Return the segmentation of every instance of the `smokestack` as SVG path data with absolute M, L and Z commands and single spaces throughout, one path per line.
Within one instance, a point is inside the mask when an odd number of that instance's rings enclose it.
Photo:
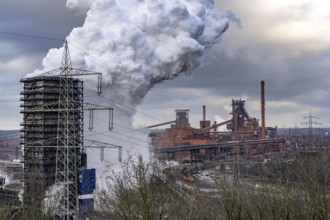
M 207 106 L 203 105 L 203 121 L 206 121 L 206 107 Z
M 261 123 L 262 129 L 261 134 L 261 138 L 264 139 L 266 138 L 265 121 L 265 82 L 263 81 L 261 81 L 261 118 L 262 122 L 261 120 L 262 125 Z

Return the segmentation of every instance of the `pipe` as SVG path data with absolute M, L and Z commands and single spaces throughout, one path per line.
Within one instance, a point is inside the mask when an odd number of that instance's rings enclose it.
M 262 79 L 261 84 L 261 118 L 262 122 L 261 120 L 262 125 L 261 123 L 262 129 L 262 134 L 261 132 L 262 139 L 265 139 L 266 135 L 265 126 L 265 83 Z
M 214 125 L 213 123 L 213 125 L 206 128 L 202 129 L 202 132 L 208 131 L 215 128 L 215 129 L 220 126 L 227 124 L 228 124 L 233 120 L 231 119 L 224 121 L 220 123 L 216 123 L 216 120 Z
M 145 127 L 146 128 L 152 128 L 161 126 L 169 124 L 174 123 L 177 121 L 175 120 L 173 121 L 171 121 L 162 123 L 149 126 Z

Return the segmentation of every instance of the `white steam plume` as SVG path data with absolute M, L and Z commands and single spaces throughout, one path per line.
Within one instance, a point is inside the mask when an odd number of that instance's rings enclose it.
M 111 95 L 119 98 L 121 102 L 135 105 L 140 103 L 142 99 L 153 85 L 167 79 L 172 79 L 181 73 L 189 74 L 202 64 L 205 52 L 220 38 L 228 26 L 228 20 L 215 7 L 213 0 L 78 0 L 67 0 L 67 6 L 77 14 L 86 15 L 85 22 L 82 27 L 73 29 L 67 39 L 72 45 L 76 45 L 88 53 L 83 52 L 71 46 L 71 56 L 74 67 L 103 72 L 105 81 L 112 89 Z M 51 49 L 43 61 L 44 70 L 50 70 L 58 67 L 62 54 L 62 49 Z
M 228 27 L 229 22 L 215 7 L 214 0 L 67 0 L 67 6 L 76 14 L 86 17 L 83 26 L 73 29 L 67 39 L 69 43 L 73 67 L 94 71 L 103 72 L 103 81 L 106 85 L 104 95 L 117 102 L 134 108 L 139 104 L 152 86 L 165 80 L 173 79 L 181 73 L 190 74 L 203 63 L 205 52 L 213 46 L 221 37 Z M 58 68 L 62 56 L 63 48 L 58 49 L 51 49 L 43 60 L 43 70 L 38 70 L 28 76 L 33 76 L 52 69 Z M 119 123 L 130 123 L 133 113 L 120 108 L 120 110 L 115 112 L 115 119 L 126 117 L 128 120 L 119 121 Z M 93 153 L 88 157 L 96 160 L 98 155 Z M 130 135 L 127 131 L 123 131 L 126 135 Z M 111 156 L 105 154 L 106 158 Z M 113 138 L 109 141 L 113 143 Z

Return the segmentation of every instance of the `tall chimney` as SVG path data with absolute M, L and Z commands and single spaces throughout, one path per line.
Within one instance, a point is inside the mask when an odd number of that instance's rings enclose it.
M 261 123 L 262 129 L 261 134 L 261 138 L 264 139 L 266 138 L 265 121 L 265 83 L 262 79 L 261 84 L 261 118 L 262 122 L 261 120 L 262 125 Z
M 206 107 L 207 106 L 203 105 L 203 121 L 207 120 L 206 119 Z

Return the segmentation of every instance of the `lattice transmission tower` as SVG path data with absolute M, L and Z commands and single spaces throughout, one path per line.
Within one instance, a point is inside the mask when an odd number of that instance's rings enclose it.
M 78 171 L 79 163 L 78 158 L 80 154 L 80 151 L 83 145 L 83 130 L 81 127 L 83 117 L 80 117 L 80 112 L 82 112 L 82 104 L 83 98 L 79 95 L 75 97 L 75 87 L 80 86 L 76 84 L 71 76 L 75 74 L 70 59 L 67 43 L 65 43 L 60 74 L 59 98 L 58 127 L 56 161 L 56 171 L 55 180 L 56 186 L 60 188 L 62 196 L 57 212 L 59 219 L 66 219 L 76 214 L 78 206 L 77 202 L 78 182 Z
M 63 55 L 61 64 L 61 68 L 44 74 L 47 75 L 52 75 L 57 73 L 60 78 L 59 92 L 58 111 L 57 147 L 56 154 L 56 164 L 55 183 L 57 188 L 60 192 L 60 197 L 58 206 L 56 212 L 56 219 L 70 219 L 77 218 L 78 214 L 78 191 L 79 173 L 81 165 L 81 155 L 83 148 L 83 112 L 84 108 L 83 97 L 83 83 L 76 77 L 84 75 L 98 75 L 98 86 L 97 93 L 101 94 L 101 73 L 92 72 L 90 71 L 72 68 L 72 67 L 67 40 L 64 45 Z
M 312 111 L 310 109 L 310 113 L 309 116 L 302 117 L 305 119 L 308 119 L 308 122 L 304 122 L 301 124 L 308 124 L 308 147 L 312 147 L 314 143 L 314 137 L 313 124 L 318 125 L 316 124 L 321 124 L 319 123 L 314 121 L 313 119 L 318 119 L 320 118 L 312 115 Z
M 96 148 L 101 150 L 101 160 L 103 160 L 105 148 L 117 148 L 119 151 L 118 160 L 121 161 L 122 146 L 121 146 L 90 140 L 85 140 L 90 143 L 84 146 L 84 119 L 83 111 L 88 110 L 90 114 L 89 117 L 89 129 L 93 130 L 93 117 L 95 110 L 104 110 L 109 111 L 109 120 L 108 129 L 111 131 L 113 127 L 113 109 L 110 107 L 102 106 L 84 102 L 83 98 L 83 82 L 78 78 L 81 76 L 92 75 L 98 75 L 97 93 L 101 95 L 102 79 L 102 74 L 85 70 L 72 68 L 69 52 L 68 43 L 65 41 L 61 67 L 34 77 L 27 78 L 20 81 L 24 83 L 24 91 L 21 92 L 24 102 L 21 106 L 24 120 L 22 132 L 24 132 L 24 181 L 25 185 L 24 196 L 24 200 L 27 204 L 31 201 L 36 201 L 41 209 L 43 199 L 45 195 L 46 190 L 55 183 L 56 198 L 52 198 L 56 204 L 52 209 L 55 213 L 55 219 L 78 219 L 79 211 L 79 202 L 84 199 L 79 197 L 78 192 L 85 196 L 83 190 L 79 186 L 83 184 L 82 179 L 82 170 L 87 168 L 87 154 L 83 151 L 87 148 Z

